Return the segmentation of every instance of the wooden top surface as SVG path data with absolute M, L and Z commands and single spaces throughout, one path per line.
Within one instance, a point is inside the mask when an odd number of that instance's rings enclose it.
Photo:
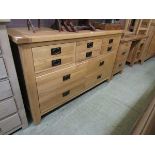
M 9 28 L 8 31 L 8 33 L 10 37 L 14 42 L 18 44 L 31 43 L 41 42 L 48 41 L 53 41 L 69 39 L 75 39 L 87 37 L 101 36 L 106 35 L 115 34 L 119 34 L 123 33 L 123 30 L 99 30 L 93 31 L 85 30 L 77 32 L 60 32 L 57 30 L 53 30 L 49 28 L 42 28 L 38 29 L 34 34 L 31 29 L 29 32 L 27 28 Z
M 138 40 L 143 39 L 149 37 L 146 35 L 130 35 L 128 36 L 124 36 L 121 40 L 121 42 L 125 42 Z

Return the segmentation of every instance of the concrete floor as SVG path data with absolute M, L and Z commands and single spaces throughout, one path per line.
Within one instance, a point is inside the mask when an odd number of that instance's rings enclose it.
M 105 82 L 77 98 L 73 100 L 67 104 L 43 117 L 41 123 L 36 126 L 30 123 L 28 128 L 24 130 L 21 130 L 13 134 L 22 135 L 20 134 L 29 135 L 60 135 L 72 135 L 87 134 L 91 135 L 93 134 L 97 135 L 112 134 L 130 134 L 134 124 L 137 119 L 142 113 L 148 103 L 148 98 L 151 98 L 152 93 L 155 88 L 155 58 L 152 58 L 144 63 L 143 65 L 137 64 L 132 67 L 127 66 L 122 74 L 118 74 L 109 82 Z

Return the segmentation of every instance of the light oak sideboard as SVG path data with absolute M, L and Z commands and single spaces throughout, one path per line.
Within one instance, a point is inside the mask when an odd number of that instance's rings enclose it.
M 84 30 L 77 33 L 71 32 L 61 32 L 47 28 L 41 28 L 35 33 L 26 29 L 28 28 L 12 28 L 8 30 L 10 38 L 14 55 L 19 55 L 19 57 L 22 67 L 30 108 L 34 123 L 37 124 L 41 122 L 41 116 L 65 103 L 70 100 L 102 82 L 111 78 L 111 76 L 121 37 L 123 30 L 112 30 L 108 31 L 96 30 L 95 32 Z
M 5 134 L 10 134 L 20 128 L 26 128 L 28 124 L 27 125 L 27 120 L 24 107 L 22 98 L 17 77 L 13 59 L 12 54 L 10 47 L 7 31 L 5 25 L 7 21 L 4 20 L 0 22 L 0 135 Z

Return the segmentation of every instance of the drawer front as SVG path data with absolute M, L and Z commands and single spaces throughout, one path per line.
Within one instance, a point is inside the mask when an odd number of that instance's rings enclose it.
M 126 43 L 121 43 L 119 47 L 117 56 L 116 61 L 121 61 L 119 60 L 126 61 L 127 58 L 130 50 L 131 44 L 131 42 L 124 42 Z
M 0 79 L 6 78 L 7 76 L 6 68 L 5 67 L 4 62 L 2 58 L 0 58 Z
M 17 110 L 14 99 L 12 98 L 10 99 L 6 99 L 8 100 L 2 101 L 0 103 L 0 119 L 1 119 L 10 115 L 16 112 L 17 112 Z
M 5 81 L 1 81 L 0 84 L 0 100 L 2 100 L 11 96 L 12 96 L 12 93 L 9 81 L 7 80 Z
M 82 64 L 80 64 L 76 66 L 74 65 L 70 67 L 53 72 L 45 75 L 40 76 L 36 78 L 37 83 L 38 93 L 41 94 L 51 93 L 51 92 L 56 90 L 57 89 L 65 87 L 63 88 L 67 87 L 66 86 L 74 84 L 76 82 L 81 81 L 79 80 L 84 79 L 85 71 L 85 66 Z
M 102 39 L 92 39 L 94 40 L 90 40 L 78 41 L 76 44 L 76 52 L 78 53 L 90 50 L 90 51 L 93 50 L 101 50 Z
M 65 87 L 64 87 L 57 89 L 54 91 L 53 92 L 40 95 L 39 96 L 40 107 L 41 113 L 42 115 L 47 112 L 61 105 L 66 102 L 75 97 L 84 91 L 84 80 L 81 80 L 77 81 L 78 82 L 72 84 Z
M 13 115 L 5 119 L 0 121 L 0 134 L 4 134 L 21 125 L 21 122 L 19 117 L 18 114 L 14 114 L 16 115 Z
M 101 70 L 103 70 L 105 66 L 105 62 L 106 60 L 105 56 L 100 56 L 102 57 L 99 57 L 86 61 L 86 75 L 89 75 L 93 73 L 94 72 Z
M 101 51 L 100 53 L 100 50 L 89 50 L 87 51 L 81 52 L 77 52 L 76 55 L 76 62 L 80 62 L 91 58 L 98 57 L 96 56 L 100 55 Z
M 117 52 L 121 37 L 122 36 L 108 36 L 104 38 L 103 39 L 101 53 L 102 54 L 112 53 L 113 51 L 113 53 Z
M 88 89 L 103 81 L 104 79 L 105 81 L 105 77 L 103 71 L 96 71 L 98 72 L 94 72 L 86 77 L 85 88 Z
M 86 85 L 86 89 L 91 88 L 93 86 L 94 86 L 102 81 L 103 81 L 110 78 L 112 73 L 113 68 L 116 55 L 112 53 L 111 54 L 107 54 L 107 55 L 95 61 L 97 62 L 96 64 L 98 65 L 95 65 L 95 62 L 92 66 L 90 63 L 92 62 L 88 63 L 88 64 L 86 68 L 87 68 Z M 100 67 L 100 63 L 102 64 Z M 98 61 L 99 60 L 101 61 Z
M 47 46 L 32 48 L 32 50 L 34 61 L 35 72 L 39 72 L 43 70 L 49 69 L 53 69 L 62 66 L 62 65 L 71 64 L 75 62 L 75 43 L 65 43 L 67 44 L 62 44 Z
M 120 43 L 119 47 L 119 51 L 129 51 L 131 46 L 131 43 L 133 42 L 124 42 Z
M 0 46 L 0 55 L 2 55 L 2 51 Z
M 115 74 L 123 70 L 125 66 L 126 61 L 117 61 L 114 67 L 113 74 Z

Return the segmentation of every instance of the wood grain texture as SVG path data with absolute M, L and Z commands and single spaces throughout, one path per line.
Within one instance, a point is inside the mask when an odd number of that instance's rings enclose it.
M 35 33 L 31 32 L 33 31 L 28 31 L 27 28 L 9 28 L 8 31 L 9 35 L 14 42 L 18 44 L 29 43 L 44 42 L 51 41 L 66 40 L 71 39 L 84 38 L 91 37 L 102 36 L 114 34 L 122 34 L 123 32 L 123 30 L 113 30 L 107 31 L 101 30 L 97 30 L 93 32 L 88 30 L 79 31 L 78 33 L 72 32 L 62 32 L 60 33 L 59 31 L 50 29 L 51 28 L 44 28 L 38 29 L 40 30 Z
M 29 102 L 32 114 L 33 119 L 35 124 L 36 124 L 40 123 L 41 117 L 39 105 L 38 98 L 38 94 L 37 90 L 35 74 L 33 60 L 32 52 L 31 48 L 29 48 L 19 47 L 20 59 L 21 59 L 24 75 L 25 80 L 26 84 L 27 91 L 29 99 Z

